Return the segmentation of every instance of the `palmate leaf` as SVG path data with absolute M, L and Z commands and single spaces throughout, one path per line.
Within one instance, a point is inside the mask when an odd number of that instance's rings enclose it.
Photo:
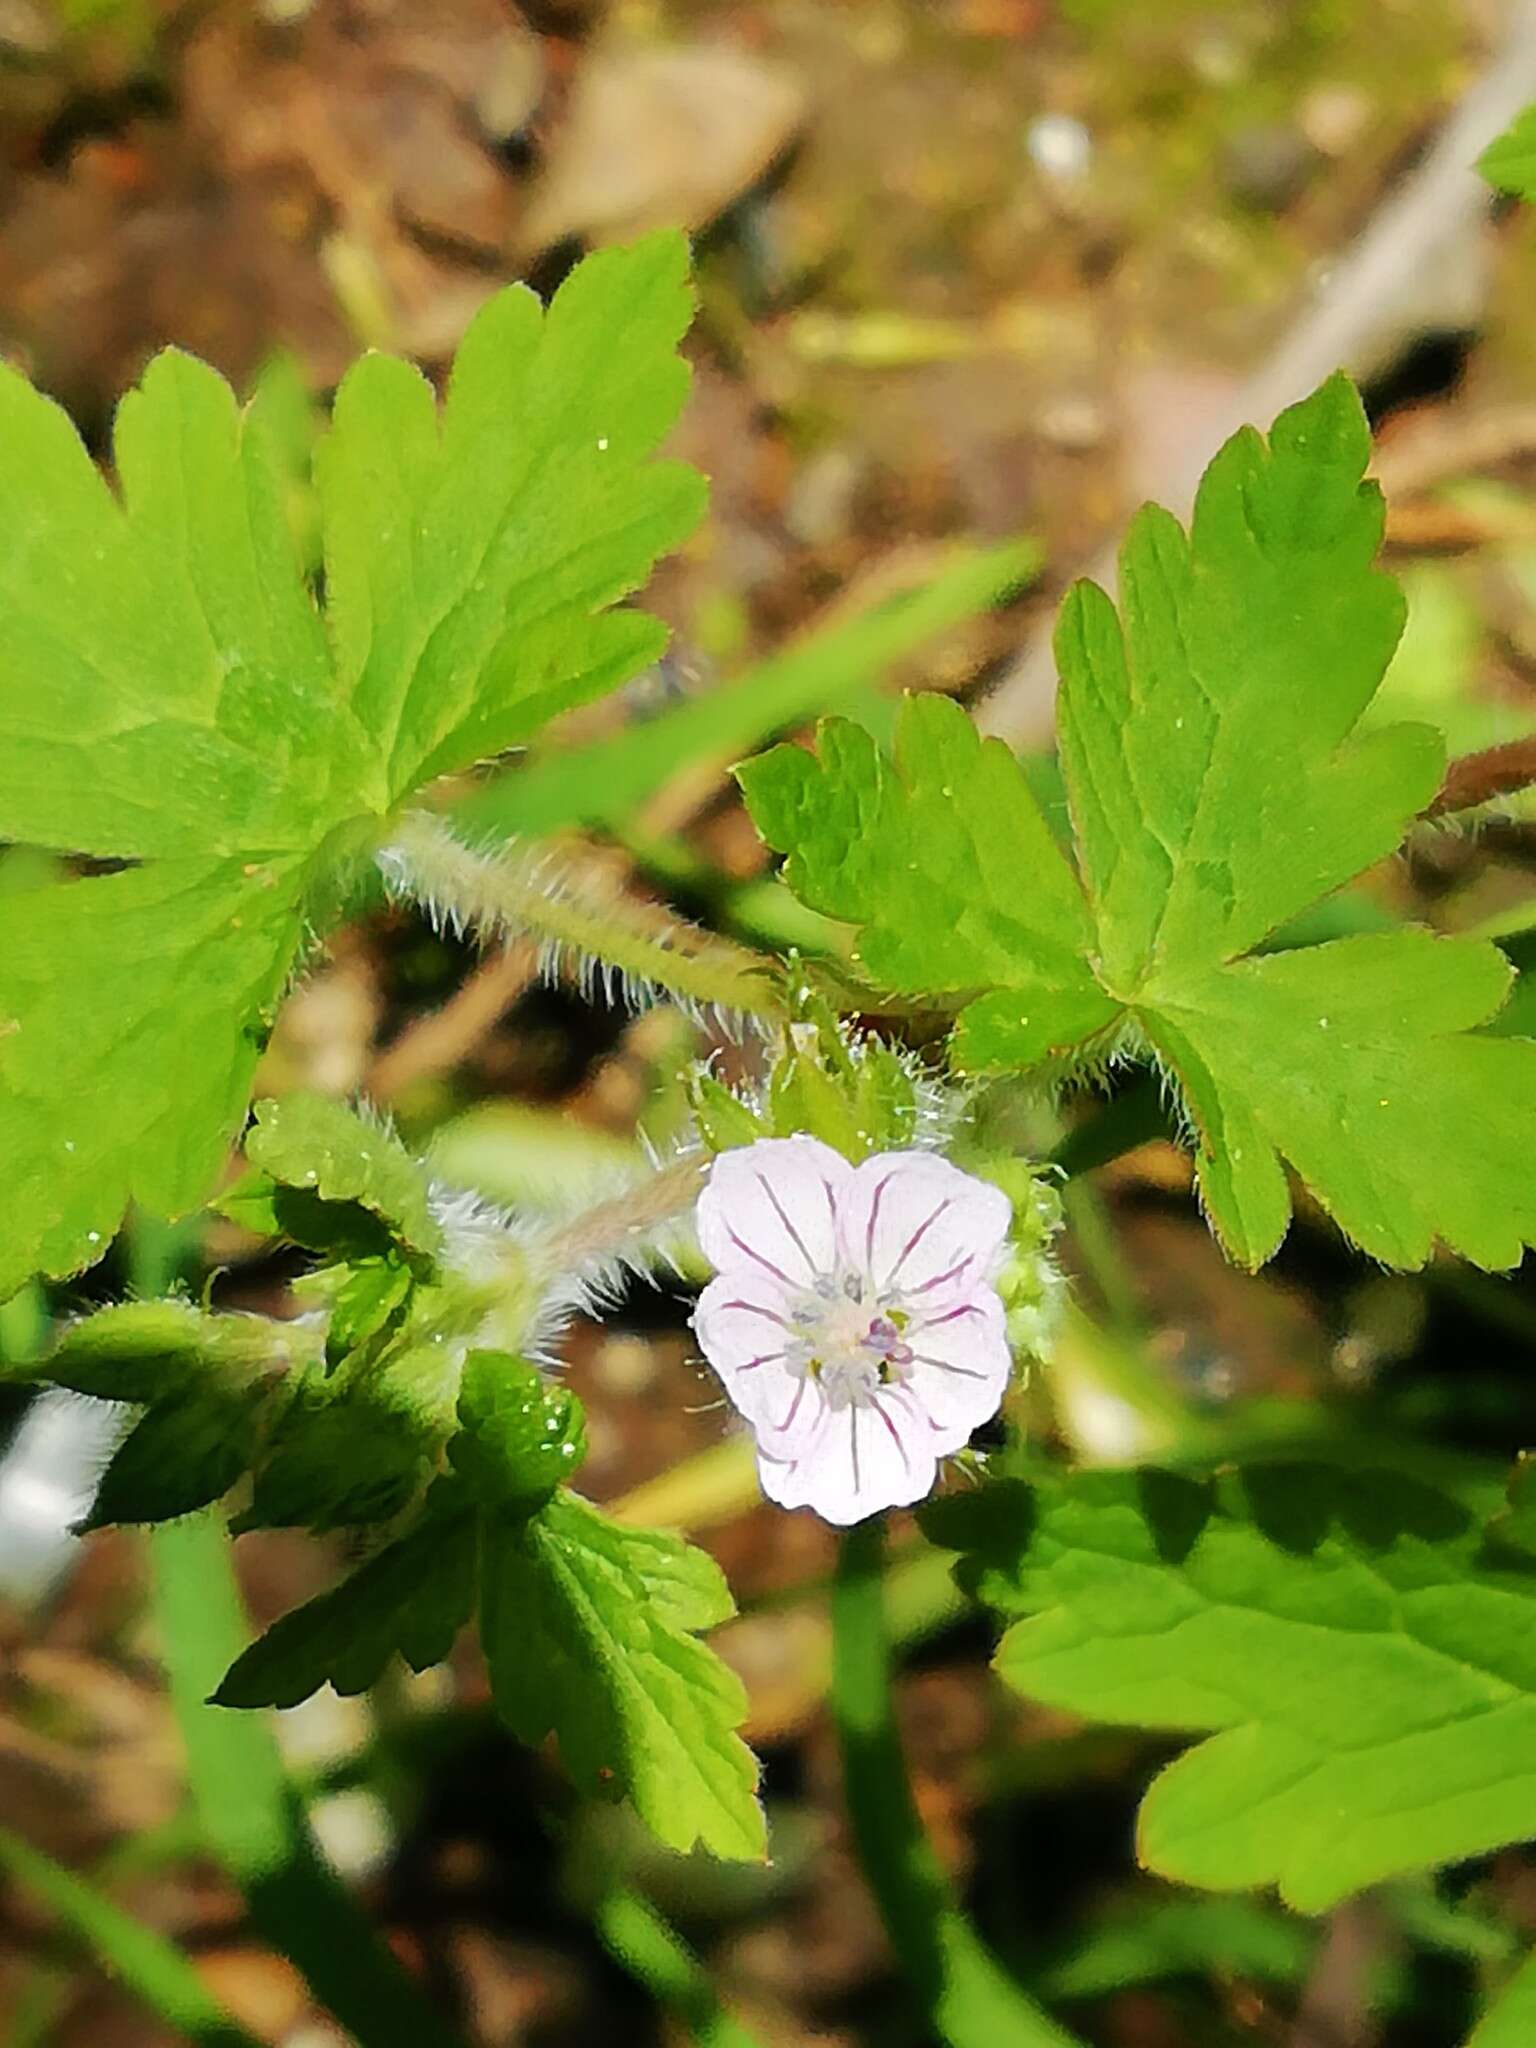
M 1013 1621 L 997 1652 L 999 1672 L 1026 1696 L 1104 1721 L 1179 1732 L 1215 1731 L 1156 1778 L 1140 1811 L 1139 1852 L 1157 1872 L 1217 1890 L 1277 1885 L 1288 1903 L 1310 1913 L 1387 1876 L 1471 1856 L 1536 1833 L 1536 1561 L 1489 1547 L 1473 1508 L 1398 1472 L 1254 1466 L 1208 1484 L 1160 1472 L 1083 1474 L 1033 1487 L 1016 1482 L 932 1505 L 923 1519 L 934 1539 L 967 1552 L 959 1571 L 966 1586 Z
M 480 1624 L 497 1710 L 524 1742 L 537 1743 L 555 1731 L 565 1766 L 582 1788 L 626 1793 L 643 1821 L 666 1844 L 684 1852 L 698 1843 L 722 1857 L 751 1860 L 765 1854 L 764 1818 L 756 1797 L 757 1766 L 736 1730 L 746 1713 L 746 1694 L 737 1676 L 695 1636 L 735 1612 L 724 1577 L 711 1558 L 672 1535 L 620 1526 L 563 1488 L 540 1513 L 527 1520 L 487 1520 Z
M 1494 189 L 1528 201 L 1536 198 L 1536 103 L 1525 109 L 1508 130 L 1486 149 L 1478 162 L 1478 170 Z
M 249 420 L 214 371 L 175 350 L 158 357 L 120 408 L 113 442 L 120 497 L 103 481 L 62 412 L 7 369 L 0 381 L 0 838 L 136 866 L 90 879 L 41 880 L 0 897 L 0 1297 L 35 1270 L 65 1274 L 97 1256 L 132 1198 L 154 1213 L 180 1214 L 203 1199 L 245 1108 L 259 1046 L 309 928 L 333 914 L 351 869 L 383 839 L 391 812 L 425 780 L 523 739 L 547 717 L 621 680 L 658 651 L 662 629 L 636 612 L 605 613 L 697 519 L 703 486 L 689 471 L 646 459 L 680 407 L 687 374 L 674 349 L 691 309 L 683 239 L 665 234 L 583 263 L 546 311 L 521 287 L 493 298 L 464 337 L 443 409 L 414 368 L 370 355 L 344 381 L 317 458 L 324 527 L 325 608 L 317 608 L 295 549 L 277 441 L 262 413 Z
M 1122 613 L 1091 584 L 1070 595 L 1059 626 L 1061 754 L 1070 799 L 1078 873 L 1054 843 L 1017 762 L 946 700 L 909 702 L 889 760 L 854 726 L 823 725 L 818 756 L 778 748 L 739 771 L 755 818 L 806 903 L 861 925 L 858 961 L 879 987 L 957 1004 L 954 1057 L 973 1072 L 1072 1062 L 1121 1043 L 1150 1048 L 1177 1083 L 1194 1130 L 1202 1200 L 1230 1252 L 1252 1266 L 1274 1253 L 1290 1219 L 1289 1162 L 1349 1237 L 1389 1264 L 1421 1265 L 1438 1237 L 1484 1267 L 1509 1267 L 1536 1237 L 1536 1045 L 1478 1032 L 1505 1000 L 1510 968 L 1493 946 L 1407 931 L 1255 955 L 1282 924 L 1392 850 L 1436 789 L 1444 764 L 1438 735 L 1413 724 L 1357 732 L 1401 630 L 1399 594 L 1373 564 L 1382 529 L 1379 493 L 1360 482 L 1370 442 L 1356 395 L 1340 377 L 1277 421 L 1268 445 L 1250 431 L 1235 436 L 1205 474 L 1189 536 L 1154 507 L 1138 516 L 1121 557 Z
M 726 1581 L 711 1557 L 674 1536 L 615 1524 L 561 1483 L 580 1465 L 585 1448 L 583 1413 L 577 1397 L 511 1354 L 477 1349 L 466 1357 L 448 1459 L 453 1471 L 435 1484 L 412 1525 L 337 1587 L 281 1619 L 235 1663 L 215 1697 L 228 1707 L 291 1706 L 328 1683 L 345 1694 L 371 1686 L 397 1653 L 416 1670 L 443 1657 L 479 1598 L 482 1638 L 498 1711 L 522 1742 L 540 1744 L 553 1732 L 569 1772 L 586 1791 L 627 1796 L 657 1837 L 680 1851 L 701 1844 L 722 1857 L 756 1858 L 765 1852 L 755 1759 L 736 1731 L 747 1709 L 740 1679 L 697 1637 L 735 1613 Z M 285 1463 L 257 1483 L 257 1510 L 279 1504 L 319 1476 L 305 1457 L 305 1416 L 298 1414 Z M 336 1462 L 352 1469 L 351 1449 L 336 1445 Z M 242 1526 L 283 1516 L 256 1512 Z M 324 1390 L 299 1388 L 296 1405 Z
M 238 1658 L 213 1696 L 215 1704 L 232 1707 L 293 1706 L 329 1683 L 341 1695 L 357 1694 L 375 1683 L 397 1654 L 418 1672 L 443 1659 L 472 1611 L 475 1594 L 478 1529 L 468 1502 L 450 1487 L 439 1485 L 411 1530 L 378 1552 L 335 1588 L 284 1616 Z

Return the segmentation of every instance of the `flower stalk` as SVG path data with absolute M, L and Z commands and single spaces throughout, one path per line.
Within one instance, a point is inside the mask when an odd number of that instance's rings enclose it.
M 884 1521 L 879 1515 L 848 1529 L 842 1539 L 832 1593 L 833 1649 L 831 1704 L 842 1756 L 846 1800 L 855 1853 L 901 1967 L 922 1999 L 934 2032 L 952 2048 L 1081 2048 L 1081 2044 L 1037 2006 L 994 1958 L 957 1901 L 918 1816 L 893 1711 L 888 1630 L 884 1604 Z

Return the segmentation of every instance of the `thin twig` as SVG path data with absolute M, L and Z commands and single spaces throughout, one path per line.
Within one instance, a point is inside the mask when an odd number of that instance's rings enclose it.
M 1513 795 L 1536 784 L 1536 737 L 1526 737 L 1455 759 L 1448 765 L 1442 786 L 1424 814 L 1431 818 L 1471 809 L 1501 797 Z
M 1468 476 L 1536 453 L 1536 404 L 1514 403 L 1473 409 L 1457 407 L 1424 414 L 1376 451 L 1370 470 L 1389 501 L 1422 494 L 1451 479 Z
M 1380 1907 L 1368 1897 L 1347 1902 L 1333 1912 L 1303 1995 L 1286 2048 L 1366 2048 L 1380 2037 L 1380 2024 L 1371 2007 L 1371 1979 L 1394 1942 Z
M 362 1090 L 370 1100 L 385 1105 L 397 1099 L 411 1083 L 446 1072 L 470 1055 L 497 1021 L 537 977 L 538 949 L 531 941 L 520 940 L 487 956 L 443 1005 L 412 1022 L 373 1058 Z

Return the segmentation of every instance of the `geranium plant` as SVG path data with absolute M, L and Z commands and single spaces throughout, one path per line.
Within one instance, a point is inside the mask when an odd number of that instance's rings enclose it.
M 307 564 L 289 520 L 290 451 L 268 414 L 188 355 L 161 355 L 119 408 L 108 484 L 61 413 L 9 370 L 0 382 L 0 833 L 46 855 L 0 893 L 0 1294 L 91 1267 L 133 1212 L 176 1219 L 206 1208 L 307 1255 L 294 1317 L 274 1322 L 168 1292 L 73 1315 L 23 1376 L 134 1411 L 99 1485 L 91 1523 L 162 1524 L 223 1503 L 235 1527 L 352 1532 L 362 1561 L 240 1654 L 214 1694 L 225 1714 L 370 1687 L 397 1657 L 422 1670 L 476 1617 L 498 1712 L 525 1743 L 553 1737 L 575 1782 L 625 1800 L 664 1844 L 750 1860 L 770 1852 L 740 1683 L 704 1639 L 733 1609 L 717 1564 L 682 1538 L 605 1515 L 582 1495 L 583 1413 L 557 1362 L 564 1327 L 620 1273 L 669 1254 L 703 1262 L 692 1328 L 772 1502 L 847 1529 L 833 1606 L 850 1809 L 866 1872 L 940 2033 L 959 2045 L 1067 2038 L 976 1940 L 922 1843 L 890 1721 L 880 1611 L 881 1516 L 913 1506 L 971 1595 L 1004 1618 L 999 1677 L 1032 1699 L 1189 1740 L 1146 1793 L 1139 1851 L 1151 1869 L 1204 1888 L 1273 1887 L 1305 1913 L 1369 1884 L 1536 1835 L 1536 1551 L 1521 1490 L 1439 1480 L 1357 1445 L 1186 1448 L 1175 1469 L 1083 1470 L 1032 1441 L 1010 1392 L 1048 1360 L 1064 1297 L 1052 1257 L 1063 1179 L 1171 1120 L 1213 1231 L 1238 1266 L 1262 1266 L 1304 1201 L 1383 1267 L 1419 1267 L 1441 1248 L 1497 1272 L 1536 1241 L 1536 1042 L 1498 1026 L 1513 970 L 1496 945 L 1410 927 L 1320 937 L 1315 907 L 1400 847 L 1446 784 L 1438 733 L 1368 716 L 1402 626 L 1359 398 L 1343 376 L 1220 451 L 1188 526 L 1148 508 L 1123 546 L 1118 599 L 1081 584 L 1059 620 L 1061 817 L 1009 749 L 941 695 L 908 697 L 889 743 L 848 717 L 746 759 L 736 773 L 752 819 L 822 941 L 774 952 L 635 900 L 567 840 L 489 833 L 478 769 L 645 668 L 665 634 L 626 599 L 702 516 L 703 481 L 655 452 L 686 400 L 687 246 L 667 233 L 583 261 L 546 309 L 522 287 L 493 298 L 465 336 L 442 399 L 412 366 L 369 354 L 344 379 L 314 459 L 323 560 Z M 438 1177 L 365 1102 L 249 1098 L 276 1009 L 327 933 L 383 892 L 483 941 L 514 936 L 737 1035 L 731 1080 L 694 1055 L 686 1130 L 652 1166 L 556 1222 L 499 1209 Z M 1065 1145 L 1039 1158 L 1014 1135 L 1018 1104 L 1050 1104 Z M 1163 1095 L 1139 1124 L 1118 1077 L 1140 1069 Z M 1529 172 L 1529 123 L 1492 166 L 1505 179 Z

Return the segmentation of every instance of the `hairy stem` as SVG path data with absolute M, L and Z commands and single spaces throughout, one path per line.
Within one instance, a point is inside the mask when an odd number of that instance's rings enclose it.
M 1074 2037 L 1056 2025 L 1005 1972 L 962 1911 L 925 1833 L 914 1803 L 891 1701 L 889 1645 L 882 1584 L 884 1523 L 876 1517 L 850 1529 L 843 1538 L 832 1595 L 834 1639 L 831 1703 L 842 1755 L 845 1789 L 855 1851 L 901 1967 L 922 1999 L 935 2032 L 952 2048 L 1080 2048 Z
M 681 920 L 661 907 L 629 897 L 595 862 L 590 867 L 550 850 L 512 847 L 487 854 L 463 844 L 437 817 L 419 812 L 406 814 L 379 860 L 387 879 L 440 919 L 490 940 L 528 936 L 557 954 L 568 954 L 642 985 L 654 985 L 693 1003 L 772 1019 L 785 1014 L 774 960 Z
M 554 1273 L 625 1255 L 654 1234 L 659 1228 L 691 1211 L 710 1167 L 710 1155 L 693 1151 L 661 1168 L 648 1179 L 572 1219 L 540 1242 L 538 1261 Z

